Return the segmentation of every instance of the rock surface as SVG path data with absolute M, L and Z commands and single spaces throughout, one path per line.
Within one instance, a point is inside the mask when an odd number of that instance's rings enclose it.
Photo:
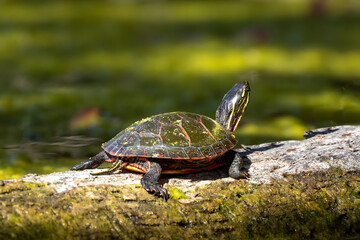
M 288 175 L 310 172 L 324 171 L 332 167 L 336 167 L 346 171 L 360 171 L 360 126 L 337 126 L 335 127 L 323 128 L 310 131 L 304 134 L 305 139 L 300 141 L 283 141 L 250 146 L 245 146 L 241 149 L 237 149 L 244 159 L 244 167 L 248 170 L 250 178 L 247 180 L 254 183 L 269 183 L 272 179 L 279 180 Z M 47 183 L 54 185 L 59 193 L 81 186 L 97 185 L 104 184 L 118 186 L 124 185 L 139 184 L 142 175 L 128 172 L 103 176 L 93 176 L 89 173 L 99 170 L 87 170 L 83 171 L 74 171 L 58 172 L 46 175 L 29 174 L 24 176 L 23 181 Z M 161 182 L 165 184 L 165 187 L 172 186 L 176 186 L 186 193 L 191 192 L 194 188 L 219 181 L 224 182 L 230 182 L 235 180 L 228 177 L 227 168 L 221 168 L 214 171 L 204 172 L 186 175 L 163 176 Z

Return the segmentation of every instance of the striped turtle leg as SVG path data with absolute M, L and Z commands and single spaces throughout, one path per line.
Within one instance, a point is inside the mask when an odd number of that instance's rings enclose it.
M 103 151 L 85 161 L 72 167 L 70 170 L 77 170 L 92 169 L 97 167 L 103 163 L 105 161 L 110 160 L 109 156 Z
M 161 197 L 166 201 L 169 197 L 169 196 L 166 189 L 162 187 L 158 181 L 160 177 L 162 170 L 161 165 L 155 162 L 150 162 L 149 160 L 143 159 L 136 159 L 131 165 L 140 169 L 145 172 L 145 174 L 141 180 L 141 184 L 147 192 L 148 192 L 156 196 Z
M 112 167 L 106 170 L 98 172 L 92 173 L 90 174 L 93 175 L 108 175 L 113 173 L 118 170 L 120 170 L 128 164 L 128 162 L 125 162 L 120 158 L 115 161 L 115 162 L 112 166 Z
M 248 178 L 248 174 L 246 170 L 242 168 L 243 162 L 242 158 L 239 153 L 231 150 L 227 153 L 225 154 L 229 155 L 233 155 L 233 160 L 229 168 L 229 176 L 235 179 L 246 178 Z

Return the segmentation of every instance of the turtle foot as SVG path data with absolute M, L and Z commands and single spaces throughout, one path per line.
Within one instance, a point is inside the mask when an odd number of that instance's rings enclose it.
M 156 196 L 159 197 L 163 198 L 166 202 L 168 200 L 169 196 L 167 190 L 164 188 L 158 183 L 151 183 L 147 182 L 142 179 L 141 182 L 142 185 L 147 192 Z
M 228 154 L 232 154 L 234 159 L 229 168 L 229 176 L 234 179 L 249 178 L 249 174 L 247 170 L 243 168 L 243 160 L 239 153 L 238 153 L 234 151 L 229 151 L 230 153 Z

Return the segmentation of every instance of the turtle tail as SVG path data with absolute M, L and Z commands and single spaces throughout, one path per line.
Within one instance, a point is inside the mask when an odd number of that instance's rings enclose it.
M 92 169 L 96 168 L 101 165 L 104 161 L 109 160 L 110 158 L 106 153 L 104 150 L 96 155 L 85 161 L 72 167 L 71 170 L 77 170 Z

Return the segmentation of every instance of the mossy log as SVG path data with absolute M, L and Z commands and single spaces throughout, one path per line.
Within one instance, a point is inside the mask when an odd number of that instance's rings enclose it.
M 299 238 L 332 239 L 341 238 L 355 239 L 360 237 L 360 126 L 340 126 L 314 130 L 306 133 L 303 141 L 287 141 L 249 146 L 238 149 L 245 161 L 250 177 L 246 180 L 234 180 L 228 177 L 226 168 L 196 174 L 172 176 L 163 176 L 162 181 L 172 197 L 166 202 L 150 195 L 139 184 L 141 175 L 128 172 L 106 176 L 91 176 L 89 170 L 76 172 L 70 171 L 45 175 L 30 174 L 21 179 L 15 180 L 0 181 L 0 239 L 72 239 L 76 238 L 113 239 L 254 239 L 265 238 L 288 239 Z

